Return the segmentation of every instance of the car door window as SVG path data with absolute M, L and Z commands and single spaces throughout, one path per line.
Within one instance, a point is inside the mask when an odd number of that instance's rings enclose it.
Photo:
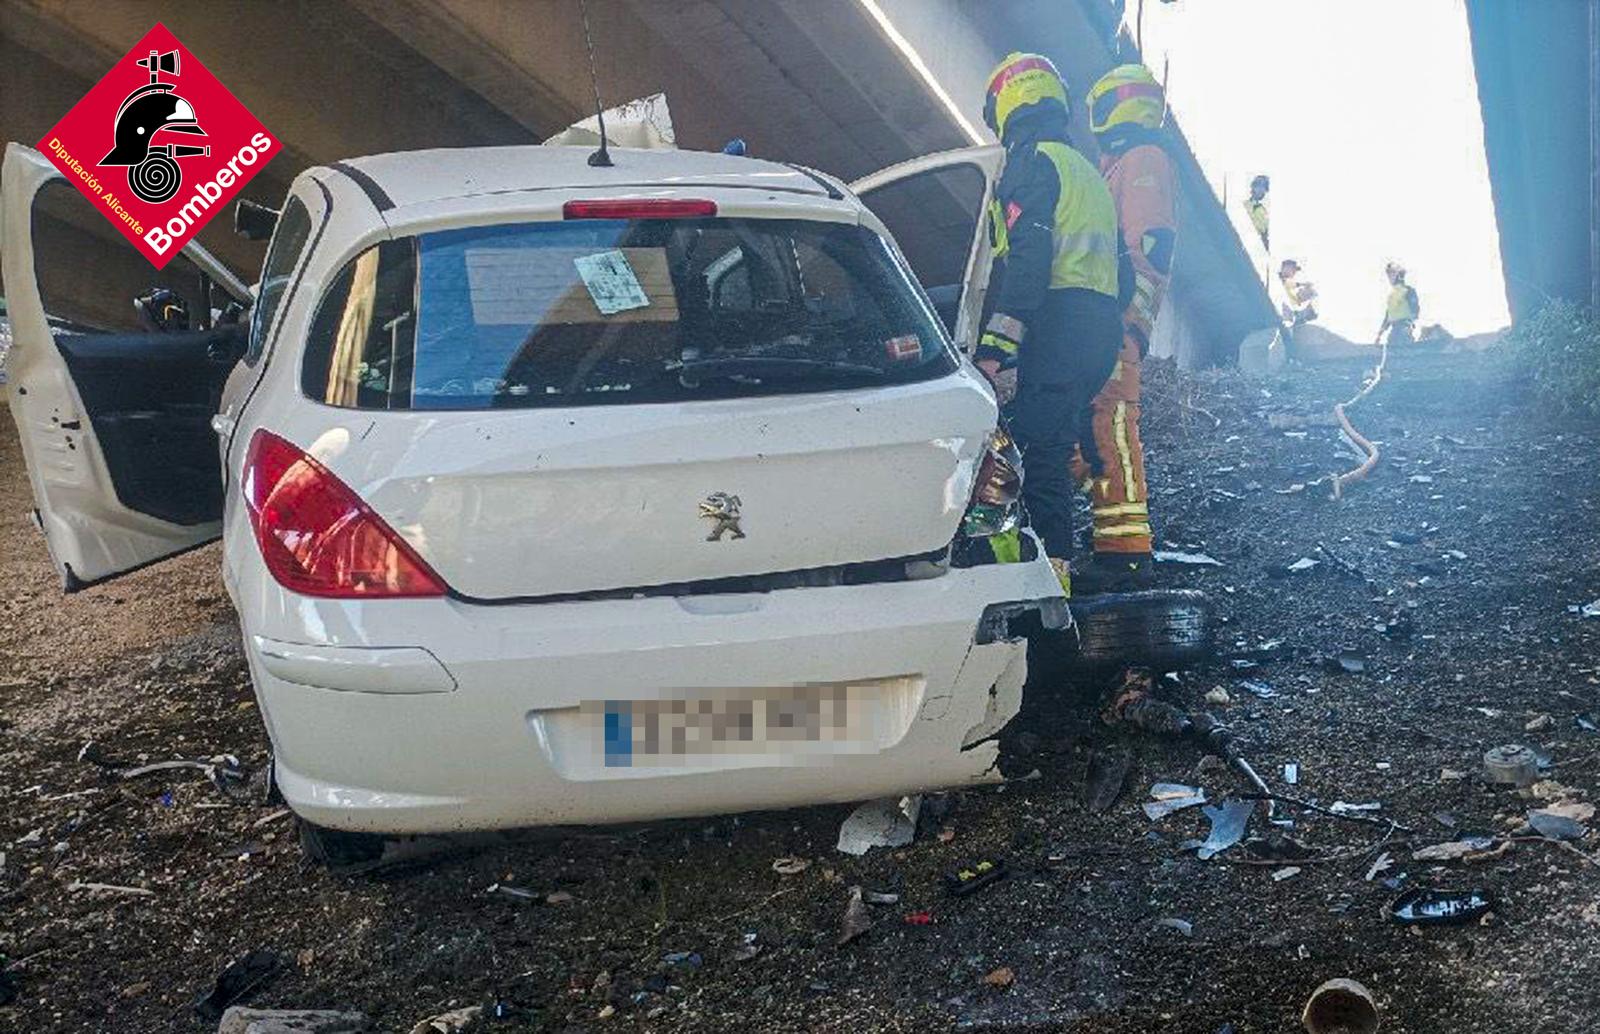
M 936 169 L 884 185 L 863 195 L 861 200 L 883 222 L 898 243 L 912 269 L 951 329 L 987 186 L 983 172 L 976 165 L 964 164 Z
M 306 206 L 297 198 L 291 198 L 282 211 L 263 268 L 258 294 L 251 317 L 248 347 L 243 361 L 253 366 L 265 351 L 267 338 L 272 329 L 274 317 L 286 290 L 291 276 L 311 236 L 312 222 Z
M 136 297 L 162 287 L 176 294 L 187 308 L 192 326 L 199 326 L 210 302 L 205 296 L 201 271 L 184 253 L 176 256 L 158 271 L 109 224 L 78 191 L 64 181 L 54 180 L 42 186 L 35 198 L 32 216 L 34 241 L 42 243 L 34 251 L 34 267 L 41 303 L 54 331 L 76 332 L 141 333 L 151 329 L 142 323 L 133 302 Z

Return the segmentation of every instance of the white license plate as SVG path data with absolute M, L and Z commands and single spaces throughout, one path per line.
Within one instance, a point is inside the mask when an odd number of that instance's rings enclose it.
M 630 767 L 638 763 L 671 764 L 674 760 L 719 755 L 781 752 L 785 745 L 813 745 L 847 741 L 859 737 L 864 723 L 860 687 L 832 685 L 750 690 L 713 698 L 670 698 L 592 701 L 583 703 L 581 710 L 598 721 L 606 767 Z

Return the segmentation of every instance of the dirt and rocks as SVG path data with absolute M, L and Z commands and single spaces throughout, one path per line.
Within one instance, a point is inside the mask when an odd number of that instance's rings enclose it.
M 1478 777 L 1486 748 L 1521 741 L 1549 754 L 1542 796 L 1582 805 L 1600 791 L 1600 735 L 1576 719 L 1600 711 L 1600 621 L 1568 609 L 1600 597 L 1600 429 L 1543 424 L 1498 377 L 1492 356 L 1400 356 L 1354 419 L 1384 450 L 1378 470 L 1335 503 L 1314 480 L 1352 465 L 1324 414 L 1359 383 L 1361 364 L 1324 365 L 1265 381 L 1153 370 L 1146 404 L 1151 477 L 1162 546 L 1216 557 L 1222 567 L 1164 567 L 1168 581 L 1203 588 L 1217 606 L 1224 652 L 1261 651 L 1253 668 L 1229 662 L 1154 680 L 1158 694 L 1227 721 L 1272 787 L 1321 802 L 1369 803 L 1414 833 L 1285 808 L 1292 830 L 1252 819 L 1252 833 L 1295 837 L 1273 860 L 1236 847 L 1204 863 L 1178 846 L 1207 828 L 1198 807 L 1153 822 L 1139 809 L 1155 781 L 1199 784 L 1217 801 L 1242 785 L 1194 747 L 1103 723 L 1104 685 L 1035 685 L 1017 736 L 1040 778 L 948 796 L 912 846 L 853 858 L 834 851 L 842 806 L 539 835 L 414 866 L 348 877 L 303 864 L 291 820 L 249 782 L 224 794 L 198 770 L 165 771 L 117 782 L 102 766 L 231 753 L 258 771 L 268 755 L 212 549 L 62 599 L 27 517 L 27 488 L 9 419 L 0 433 L 0 993 L 0 1028 L 31 1031 L 207 1030 L 190 1009 L 226 964 L 255 949 L 276 952 L 283 964 L 246 997 L 251 1006 L 359 1010 L 388 1032 L 454 1009 L 499 1003 L 509 1030 L 1024 1029 L 1111 1032 L 1294 1031 L 1304 998 L 1327 978 L 1354 977 L 1375 993 L 1391 1032 L 1588 1032 L 1600 1010 L 1600 873 L 1594 834 L 1567 848 L 1525 837 L 1479 862 L 1416 862 L 1411 850 L 1474 833 L 1507 834 L 1535 801 Z M 1382 912 L 1401 887 L 1485 888 L 1496 897 L 1492 915 L 1472 926 L 1420 929 L 1392 925 Z M 1083 804 L 1088 758 L 1126 750 L 1132 758 L 1125 791 L 1104 814 Z M 946 893 L 944 874 L 998 856 L 1011 876 L 967 898 Z M 851 886 L 900 896 L 895 904 L 865 904 L 871 930 L 837 944 Z M 488 892 L 495 883 L 533 890 L 533 899 Z M 1366 879 L 1385 851 L 1394 866 Z

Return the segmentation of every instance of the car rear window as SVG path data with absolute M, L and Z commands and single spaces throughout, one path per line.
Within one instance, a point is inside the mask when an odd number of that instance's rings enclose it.
M 306 344 L 301 383 L 307 396 L 340 407 L 391 409 L 477 409 L 636 403 L 813 391 L 931 379 L 956 369 L 954 352 L 905 266 L 881 237 L 860 226 L 797 220 L 697 218 L 630 220 L 602 219 L 504 225 L 439 232 L 385 242 L 356 257 L 341 272 L 321 302 Z

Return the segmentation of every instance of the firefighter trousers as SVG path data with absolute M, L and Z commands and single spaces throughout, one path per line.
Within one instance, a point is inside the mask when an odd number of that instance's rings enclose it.
M 1093 549 L 1095 553 L 1121 554 L 1149 554 L 1153 548 L 1142 445 L 1139 430 L 1141 388 L 1140 347 L 1133 335 L 1125 335 L 1122 350 L 1112 373 L 1090 404 L 1091 433 L 1085 437 L 1071 463 L 1072 479 L 1089 494 L 1093 520 Z

